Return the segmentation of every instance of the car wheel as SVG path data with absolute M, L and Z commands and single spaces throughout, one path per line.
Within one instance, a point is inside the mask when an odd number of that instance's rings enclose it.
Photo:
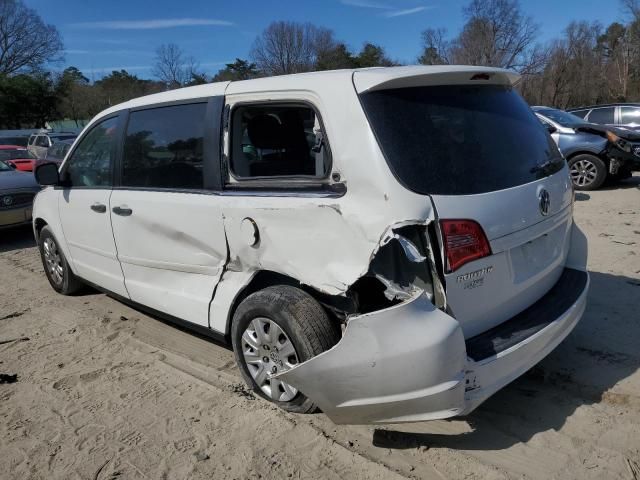
M 578 190 L 596 190 L 603 184 L 607 177 L 607 166 L 601 159 L 596 156 L 588 154 L 580 154 L 570 159 L 568 163 L 572 180 L 575 188 Z
M 252 294 L 242 301 L 234 314 L 231 332 L 234 354 L 244 379 L 254 392 L 288 411 L 298 413 L 312 413 L 317 409 L 314 403 L 294 387 L 276 379 L 272 379 L 271 375 L 286 371 L 305 361 L 310 359 L 334 346 L 340 340 L 340 331 L 338 325 L 331 321 L 322 306 L 311 296 L 298 288 L 287 286 L 273 286 Z
M 78 291 L 83 285 L 81 281 L 73 274 L 63 253 L 60 249 L 56 240 L 51 230 L 48 226 L 44 226 L 40 232 L 38 240 L 39 248 L 44 269 L 49 282 L 54 290 L 63 295 L 70 295 Z

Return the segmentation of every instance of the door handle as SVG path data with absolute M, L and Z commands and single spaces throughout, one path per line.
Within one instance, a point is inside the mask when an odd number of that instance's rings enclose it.
M 113 207 L 112 211 L 116 214 L 122 216 L 130 216 L 132 213 L 132 209 L 126 207 L 122 207 L 116 206 L 117 207 Z
M 105 213 L 106 211 L 106 206 L 103 204 L 99 203 L 95 203 L 90 206 L 90 208 L 94 211 L 100 213 Z

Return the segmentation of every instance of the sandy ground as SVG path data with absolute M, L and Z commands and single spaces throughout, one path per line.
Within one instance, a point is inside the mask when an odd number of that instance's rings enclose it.
M 409 478 L 640 479 L 640 175 L 617 186 L 596 192 L 576 194 L 575 217 L 589 237 L 592 285 L 586 314 L 574 332 L 540 365 L 493 397 L 467 418 L 408 425 L 336 427 L 322 414 L 303 416 L 284 413 L 245 391 L 229 349 L 163 323 L 95 292 L 72 298 L 56 295 L 47 283 L 29 230 L 0 233 L 0 373 L 18 375 L 16 383 L 0 384 L 0 477 L 17 479 L 252 478 Z

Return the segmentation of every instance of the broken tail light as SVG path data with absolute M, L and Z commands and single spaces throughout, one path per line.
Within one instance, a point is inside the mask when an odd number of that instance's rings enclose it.
M 447 262 L 446 269 L 446 273 L 450 273 L 471 261 L 491 255 L 491 248 L 482 227 L 476 222 L 471 220 L 440 220 L 443 237 L 444 249 Z

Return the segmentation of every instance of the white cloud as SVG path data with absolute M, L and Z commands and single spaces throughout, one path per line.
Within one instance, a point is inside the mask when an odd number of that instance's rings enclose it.
M 158 29 L 193 26 L 233 26 L 233 22 L 223 20 L 213 19 L 181 18 L 174 18 L 172 19 L 158 19 L 136 20 L 122 20 L 108 21 L 86 22 L 74 23 L 70 25 L 78 28 L 91 29 L 128 30 L 137 30 Z
M 381 3 L 364 0 L 340 0 L 342 4 L 350 6 L 365 8 L 390 10 L 392 7 L 388 5 Z
M 396 10 L 383 13 L 382 15 L 388 18 L 398 17 L 401 16 L 410 15 L 434 8 L 435 7 L 429 6 L 419 6 L 421 7 L 409 8 L 411 9 Z

